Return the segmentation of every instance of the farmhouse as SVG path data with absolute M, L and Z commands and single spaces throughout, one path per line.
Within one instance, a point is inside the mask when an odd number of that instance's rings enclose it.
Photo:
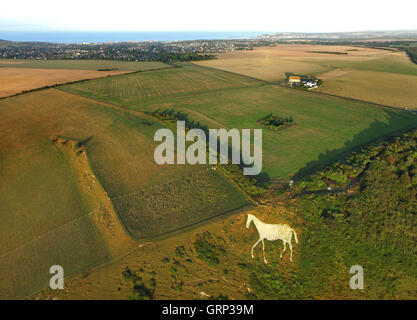
M 289 76 L 288 80 L 288 84 L 293 84 L 297 83 L 297 84 L 301 83 L 301 77 L 299 76 Z
M 313 77 L 311 77 L 300 75 L 296 75 L 289 73 L 287 73 L 287 81 L 288 85 L 293 86 L 301 87 L 301 86 L 309 88 L 314 88 L 318 86 L 319 84 L 317 79 Z

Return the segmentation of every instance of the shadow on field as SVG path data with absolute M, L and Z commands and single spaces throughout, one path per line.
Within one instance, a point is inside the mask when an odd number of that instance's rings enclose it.
M 342 148 L 331 150 L 327 150 L 323 153 L 320 154 L 317 160 L 310 161 L 306 166 L 298 171 L 294 176 L 295 180 L 301 179 L 310 174 L 314 171 L 322 168 L 337 160 L 351 152 L 360 149 L 365 145 L 385 139 L 390 136 L 397 135 L 417 126 L 417 117 L 413 122 L 410 118 L 410 115 L 402 112 L 394 112 L 389 110 L 385 110 L 386 117 L 388 123 L 377 120 L 373 121 L 368 128 L 355 135 L 352 140 L 347 140 Z M 404 124 L 408 122 L 408 126 Z M 400 124 L 406 122 L 402 125 Z

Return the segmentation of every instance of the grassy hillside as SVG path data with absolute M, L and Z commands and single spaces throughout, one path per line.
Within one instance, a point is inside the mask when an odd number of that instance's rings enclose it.
M 82 298 L 145 299 L 143 287 L 156 299 L 298 299 L 415 299 L 417 292 L 417 272 L 415 239 L 417 224 L 416 217 L 417 207 L 416 200 L 417 136 L 416 131 L 360 150 L 314 174 L 295 185 L 293 191 L 325 189 L 331 178 L 331 187 L 346 185 L 351 176 L 358 176 L 357 168 L 362 173 L 357 184 L 348 191 L 336 194 L 326 193 L 305 195 L 289 199 L 284 195 L 265 206 L 260 206 L 253 210 L 225 218 L 172 237 L 144 245 L 139 250 L 117 262 L 94 271 L 86 279 L 80 276 L 73 279 L 68 283 L 69 292 L 53 292 L 47 289 L 37 297 L 57 297 L 61 299 Z M 263 264 L 261 244 L 254 250 L 255 258 L 251 259 L 250 248 L 258 240 L 258 234 L 254 227 L 245 228 L 247 212 L 267 223 L 288 223 L 297 233 L 299 244 L 293 242 L 294 262 L 290 263 L 288 250 L 280 257 L 283 246 L 281 241 L 265 241 L 265 254 L 269 264 Z M 351 266 L 357 264 L 364 268 L 364 290 L 352 290 L 349 285 Z
M 125 253 L 133 245 L 120 224 L 119 217 L 133 235 L 140 238 L 167 232 L 243 206 L 248 202 L 225 179 L 213 178 L 204 190 L 205 175 L 196 176 L 190 186 L 201 187 L 198 193 L 194 187 L 178 188 L 163 197 L 170 205 L 175 204 L 175 208 L 166 206 L 163 202 L 151 201 L 159 196 L 148 191 L 155 185 L 162 186 L 168 182 L 202 169 L 190 166 L 160 166 L 155 163 L 152 150 L 156 147 L 153 137 L 154 132 L 163 126 L 157 120 L 144 114 L 123 110 L 53 89 L 49 89 L 0 100 L 0 126 L 2 133 L 0 140 L 0 210 L 0 265 L 2 269 L 1 292 L 9 297 L 22 297 L 47 284 L 45 279 L 49 279 L 49 266 L 62 262 L 65 272 L 69 275 L 104 262 Z M 136 211 L 136 207 L 144 193 L 154 211 Z M 152 227 L 145 233 L 143 226 L 128 224 L 133 213 Z M 169 220 L 159 221 L 158 215 L 165 216 L 176 213 L 175 226 Z M 14 274 L 24 271 L 27 278 L 17 282 Z M 213 196 L 213 190 L 224 190 L 221 198 Z M 191 202 L 188 207 L 184 207 L 181 198 Z M 129 194 L 129 201 L 117 198 Z M 204 203 L 198 200 L 206 196 Z M 25 255 L 25 263 L 20 263 Z
M 50 279 L 49 268 L 56 264 L 63 266 L 65 274 L 69 276 L 107 261 L 130 250 L 133 244 L 124 233 L 115 213 L 99 183 L 95 181 L 84 156 L 77 156 L 70 142 L 63 144 L 40 138 L 35 134 L 26 138 L 9 136 L 5 139 L 1 139 L 1 167 L 0 200 L 2 204 L 0 211 L 1 222 L 0 253 L 0 298 L 21 298 L 43 288 Z M 5 148 L 4 142 L 9 143 L 17 148 Z M 103 229 L 103 220 L 107 226 Z M 16 131 L 22 128 L 15 126 Z M 15 142 L 16 137 L 21 144 Z

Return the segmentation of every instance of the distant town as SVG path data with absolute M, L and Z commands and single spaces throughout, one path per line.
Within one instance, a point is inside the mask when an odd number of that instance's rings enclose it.
M 215 58 L 215 54 L 240 50 L 251 50 L 255 47 L 260 46 L 270 45 L 274 42 L 270 40 L 255 39 L 253 40 L 209 40 L 175 41 L 164 42 L 152 41 L 141 42 L 97 43 L 67 44 L 32 42 L 15 42 L 0 40 L 0 58 L 23 59 L 103 59 L 133 61 L 180 61 L 203 60 Z
M 340 33 L 293 33 L 289 32 L 267 34 L 251 39 L 201 40 L 175 41 L 139 41 L 95 43 L 80 43 L 70 44 L 43 42 L 19 42 L 0 40 L 0 58 L 17 59 L 36 59 L 40 60 L 55 59 L 97 59 L 131 61 L 183 61 L 206 60 L 215 58 L 217 54 L 236 51 L 252 50 L 256 47 L 267 46 L 273 46 L 283 43 L 339 45 L 356 45 L 379 48 L 391 48 L 397 50 L 405 50 L 414 61 L 414 52 L 408 52 L 407 47 L 417 42 L 417 31 L 394 31 L 392 32 L 362 32 Z

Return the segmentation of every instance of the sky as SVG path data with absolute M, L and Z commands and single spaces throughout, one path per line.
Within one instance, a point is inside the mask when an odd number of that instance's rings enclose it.
M 350 0 L 346 1 L 328 0 L 275 0 L 271 1 L 263 0 L 191 0 L 145 0 L 73 0 L 64 2 L 53 0 L 20 0 L 18 1 L 6 1 L 1 4 L 0 17 L 0 31 L 39 31 L 43 30 L 66 31 L 233 31 L 292 32 L 332 32 L 378 30 L 417 30 L 417 20 L 415 16 L 417 9 L 417 0 Z

